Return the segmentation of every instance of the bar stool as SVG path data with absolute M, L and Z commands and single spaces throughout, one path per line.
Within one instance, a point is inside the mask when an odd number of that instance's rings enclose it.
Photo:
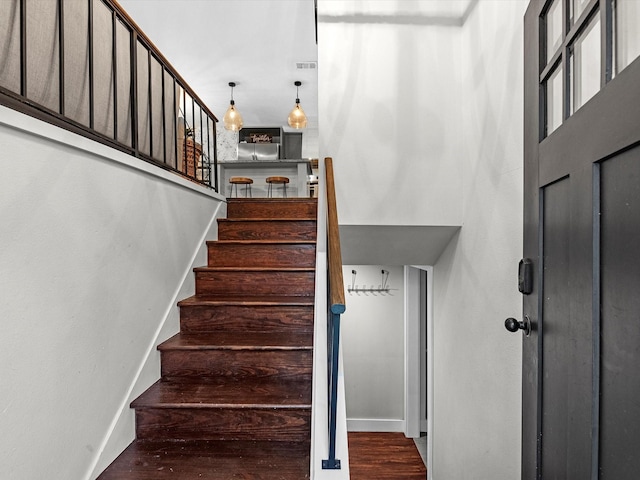
M 233 195 L 233 189 L 235 185 L 235 196 L 238 197 L 238 185 L 244 185 L 245 197 L 250 196 L 248 197 L 252 197 L 251 186 L 253 183 L 253 179 L 246 177 L 232 177 L 229 179 L 230 187 L 230 197 L 234 196 Z
M 316 175 L 308 175 L 308 179 L 307 184 L 309 196 L 312 198 L 314 198 L 318 196 L 318 176 Z
M 287 196 L 287 185 L 290 181 L 288 177 L 276 176 L 266 177 L 266 181 L 268 184 L 268 197 L 272 197 L 273 184 L 283 184 L 283 197 L 286 198 Z

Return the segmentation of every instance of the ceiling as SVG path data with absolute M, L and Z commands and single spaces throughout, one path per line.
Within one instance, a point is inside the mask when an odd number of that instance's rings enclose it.
M 297 69 L 297 63 L 318 62 L 315 22 L 315 1 L 309 0 L 118 0 L 122 6 L 216 116 L 221 120 L 228 106 L 231 92 L 228 83 L 233 80 L 238 86 L 233 90 L 236 106 L 243 116 L 245 126 L 285 126 L 287 117 L 295 102 L 295 80 L 302 81 L 299 96 L 309 121 L 304 138 L 318 138 L 318 68 Z M 429 264 L 435 261 L 457 231 L 459 227 L 341 225 L 343 259 L 348 264 Z M 319 0 L 319 23 L 376 23 L 460 27 L 464 23 L 479 0 Z
M 221 122 L 229 103 L 231 90 L 227 83 L 233 81 L 237 85 L 233 93 L 236 107 L 243 117 L 245 126 L 286 126 L 288 114 L 295 104 L 296 94 L 295 80 L 303 82 L 299 92 L 302 107 L 308 118 L 308 128 L 317 130 L 317 68 L 297 69 L 297 63 L 317 62 L 314 0 L 118 0 L 121 5 Z
M 216 116 L 221 120 L 228 106 L 231 92 L 228 82 L 235 81 L 234 99 L 246 126 L 285 126 L 288 114 L 295 104 L 295 81 L 302 81 L 298 96 L 308 117 L 308 133 L 317 138 L 318 120 L 318 68 L 298 68 L 297 64 L 312 62 L 317 67 L 318 54 L 316 41 L 315 0 L 117 0 Z M 319 0 L 320 22 L 377 23 L 399 23 L 461 25 L 478 0 Z

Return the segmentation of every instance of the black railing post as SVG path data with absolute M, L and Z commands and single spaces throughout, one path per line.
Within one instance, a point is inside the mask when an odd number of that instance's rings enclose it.
M 27 23 L 26 19 L 27 11 L 26 0 L 21 0 L 20 3 L 20 65 L 21 75 L 20 92 L 22 97 L 27 97 L 27 38 L 26 25 Z
M 344 312 L 344 306 L 340 305 L 331 306 L 329 314 L 329 336 L 330 351 L 328 352 L 330 357 L 329 366 L 329 452 L 328 459 L 322 461 L 322 469 L 341 469 L 341 464 L 340 460 L 336 458 L 336 436 L 337 414 L 338 365 L 339 353 L 340 323 L 340 313 Z
M 213 162 L 214 182 L 213 186 L 215 191 L 219 193 L 218 165 L 217 152 L 217 128 L 216 121 L 212 119 L 213 127 L 212 125 L 213 143 Z
M 118 22 L 115 10 L 111 9 L 112 19 L 112 57 L 113 87 L 112 91 L 113 97 L 113 138 L 118 142 L 118 113 L 119 115 L 118 106 L 118 65 L 117 32 L 117 26 Z
M 59 33 L 58 31 L 59 53 L 59 84 L 58 88 L 59 92 L 59 107 L 58 111 L 61 115 L 65 115 L 65 72 L 64 31 L 64 3 L 62 0 L 58 0 L 58 25 Z
M 88 2 L 89 30 L 88 35 L 88 55 L 89 91 L 89 129 L 94 130 L 95 123 L 94 119 L 95 113 L 94 95 L 95 91 L 94 78 L 94 48 L 93 50 L 94 42 L 94 12 L 93 3 L 91 0 L 87 0 Z
M 135 156 L 140 157 L 139 138 L 139 130 L 138 125 L 139 121 L 138 108 L 138 77 L 137 64 L 138 60 L 137 55 L 137 46 L 138 42 L 137 37 L 137 31 L 132 28 L 130 38 L 130 61 L 131 81 L 130 85 L 131 93 L 131 115 L 132 147 Z

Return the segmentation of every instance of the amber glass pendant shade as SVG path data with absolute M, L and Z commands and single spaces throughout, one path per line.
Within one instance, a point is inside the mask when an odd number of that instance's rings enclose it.
M 293 84 L 296 86 L 296 103 L 293 109 L 290 113 L 288 117 L 288 125 L 292 127 L 297 129 L 306 128 L 307 124 L 307 119 L 306 115 L 304 111 L 300 105 L 300 101 L 298 97 L 298 88 L 301 84 L 301 81 L 297 81 Z
M 243 126 L 243 120 L 241 115 L 235 107 L 235 103 L 233 99 L 233 89 L 236 85 L 235 82 L 229 82 L 229 86 L 231 87 L 231 97 L 230 104 L 223 118 L 223 121 L 225 129 L 233 131 L 239 131 Z
M 305 128 L 307 125 L 307 118 L 303 110 L 300 105 L 299 101 L 297 101 L 295 106 L 288 116 L 288 124 L 292 127 L 298 129 Z
M 226 112 L 223 118 L 224 125 L 225 129 L 233 131 L 239 131 L 243 126 L 243 120 L 241 115 L 236 109 L 233 100 L 232 100 L 229 107 Z

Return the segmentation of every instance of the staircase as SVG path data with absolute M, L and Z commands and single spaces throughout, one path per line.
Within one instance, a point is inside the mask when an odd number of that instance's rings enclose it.
M 219 241 L 208 242 L 208 266 L 195 269 L 196 295 L 180 302 L 181 332 L 158 346 L 161 356 L 161 379 L 130 404 L 136 411 L 136 440 L 99 476 L 99 480 L 118 479 L 262 479 L 297 480 L 309 478 L 309 457 L 311 433 L 311 394 L 316 222 L 316 199 L 228 199 L 227 219 L 219 219 Z

